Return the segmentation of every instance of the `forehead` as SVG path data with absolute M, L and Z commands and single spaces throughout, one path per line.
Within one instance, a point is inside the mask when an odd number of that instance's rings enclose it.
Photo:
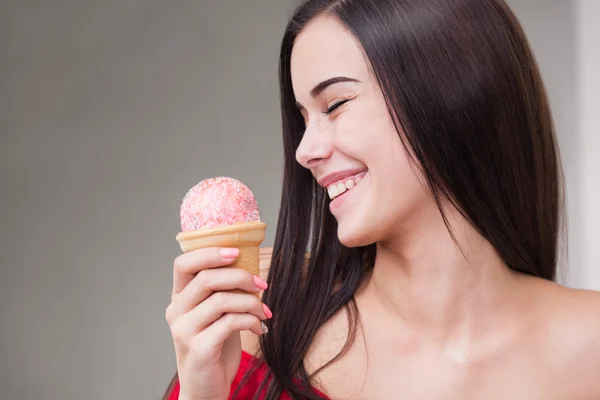
M 368 76 L 368 69 L 361 49 L 355 39 L 336 18 L 329 16 L 325 17 L 319 17 L 309 23 L 301 32 L 296 39 L 291 56 L 291 73 L 294 92 L 298 99 L 308 96 L 311 89 L 317 84 L 332 77 L 343 76 L 365 81 Z

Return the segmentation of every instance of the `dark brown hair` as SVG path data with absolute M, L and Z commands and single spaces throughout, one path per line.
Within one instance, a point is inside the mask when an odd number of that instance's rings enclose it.
M 320 398 L 310 392 L 310 377 L 302 362 L 319 328 L 340 309 L 347 307 L 351 333 L 341 356 L 353 342 L 359 318 L 353 296 L 365 273 L 374 266 L 375 245 L 359 248 L 346 248 L 338 241 L 335 220 L 328 211 L 326 192 L 316 184 L 310 172 L 296 162 L 295 155 L 305 129 L 303 117 L 296 107 L 290 71 L 290 59 L 296 37 L 309 22 L 319 16 L 334 16 L 351 32 L 362 47 L 367 61 L 384 94 L 389 111 L 405 145 L 443 213 L 442 204 L 451 203 L 492 244 L 508 267 L 516 271 L 550 280 L 555 280 L 562 205 L 561 177 L 558 153 L 551 114 L 538 67 L 523 31 L 509 7 L 501 0 L 309 0 L 297 9 L 288 24 L 282 41 L 280 59 L 280 87 L 285 161 L 282 198 L 272 262 L 268 279 L 270 286 L 263 298 L 275 317 L 268 321 L 269 333 L 261 337 L 261 361 L 268 365 L 269 374 L 263 383 L 269 400 L 278 399 L 284 390 L 294 398 Z M 311 255 L 308 265 L 304 265 L 307 249 Z

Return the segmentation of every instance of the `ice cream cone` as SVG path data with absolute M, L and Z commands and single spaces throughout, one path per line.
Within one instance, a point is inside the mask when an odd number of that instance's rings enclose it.
M 241 268 L 256 276 L 260 276 L 260 253 L 259 246 L 263 241 L 265 236 L 266 224 L 263 222 L 254 222 L 242 223 L 212 228 L 206 228 L 194 231 L 186 232 L 180 232 L 176 237 L 183 252 L 187 252 L 203 248 L 214 247 L 233 247 L 239 249 L 239 254 L 234 263 L 230 264 L 229 267 Z

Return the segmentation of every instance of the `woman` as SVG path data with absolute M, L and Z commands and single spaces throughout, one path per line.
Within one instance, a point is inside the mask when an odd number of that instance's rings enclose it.
M 600 399 L 600 296 L 596 293 L 568 289 L 555 284 L 561 215 L 560 169 L 551 115 L 538 68 L 519 24 L 503 0 L 309 0 L 296 11 L 287 27 L 281 48 L 280 77 L 285 159 L 283 194 L 275 244 L 267 282 L 225 266 L 236 257 L 236 249 L 206 249 L 183 255 L 175 261 L 173 298 L 166 315 L 174 338 L 179 374 L 165 398 L 195 400 L 269 398 L 400 399 Z M 261 300 L 251 294 L 223 293 L 233 287 L 256 293 L 268 286 Z

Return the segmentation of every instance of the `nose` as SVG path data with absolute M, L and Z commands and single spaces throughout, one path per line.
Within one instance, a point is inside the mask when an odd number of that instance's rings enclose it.
M 333 152 L 333 146 L 328 134 L 323 130 L 317 129 L 317 126 L 308 126 L 306 130 L 299 146 L 296 152 L 296 159 L 299 164 L 308 169 L 313 168 L 330 157 Z

